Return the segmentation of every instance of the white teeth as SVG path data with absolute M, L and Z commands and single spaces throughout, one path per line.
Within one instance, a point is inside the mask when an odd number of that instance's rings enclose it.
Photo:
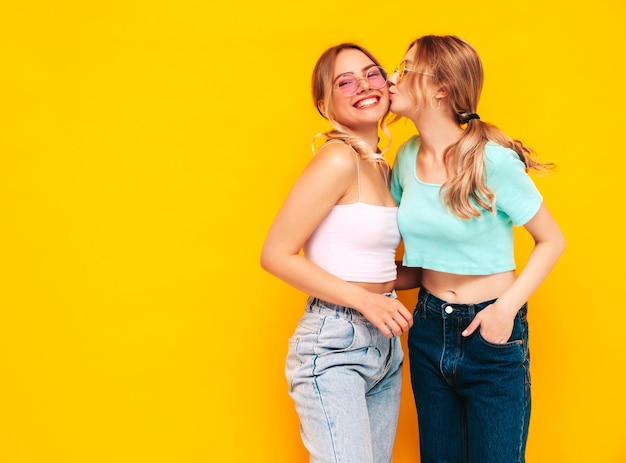
M 373 105 L 377 103 L 377 98 L 368 98 L 358 102 L 355 106 L 359 109 Z

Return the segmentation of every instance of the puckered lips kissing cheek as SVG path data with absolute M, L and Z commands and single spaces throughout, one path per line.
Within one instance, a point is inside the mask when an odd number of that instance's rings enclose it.
M 390 100 L 392 99 L 395 94 L 395 89 L 396 89 L 395 85 L 390 85 L 389 88 L 388 93 L 389 91 L 389 96 Z
M 392 84 L 389 88 L 390 110 L 395 113 L 396 113 L 396 115 L 398 110 L 401 105 L 400 101 L 402 100 L 401 95 L 397 94 L 395 90 L 396 90 L 396 86 Z

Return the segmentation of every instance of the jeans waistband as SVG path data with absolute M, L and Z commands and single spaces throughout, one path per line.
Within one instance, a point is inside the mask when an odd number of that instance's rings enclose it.
M 475 303 L 466 304 L 450 302 L 443 300 L 431 293 L 425 288 L 421 287 L 418 298 L 418 306 L 422 305 L 425 309 L 429 309 L 449 316 L 453 315 L 462 316 L 474 316 L 477 312 L 494 303 L 497 299 L 493 299 L 486 301 Z
M 365 316 L 355 309 L 322 300 L 316 297 L 310 296 L 307 301 L 305 312 L 310 313 L 316 313 L 333 316 L 350 320 L 357 320 L 367 322 L 369 323 Z M 390 292 L 382 294 L 393 299 L 398 298 L 394 289 Z

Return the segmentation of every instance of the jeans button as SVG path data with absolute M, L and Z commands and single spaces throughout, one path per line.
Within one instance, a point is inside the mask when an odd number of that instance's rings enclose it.
M 448 306 L 445 308 L 445 312 L 448 314 L 451 314 L 452 313 L 454 309 L 450 306 Z

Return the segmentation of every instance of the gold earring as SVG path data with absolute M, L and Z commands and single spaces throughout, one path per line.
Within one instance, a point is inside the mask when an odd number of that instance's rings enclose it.
M 432 109 L 435 110 L 439 110 L 441 106 L 441 99 L 438 99 L 438 104 L 436 109 L 433 104 L 433 97 L 434 99 L 435 95 L 433 95 L 430 100 L 430 104 Z

